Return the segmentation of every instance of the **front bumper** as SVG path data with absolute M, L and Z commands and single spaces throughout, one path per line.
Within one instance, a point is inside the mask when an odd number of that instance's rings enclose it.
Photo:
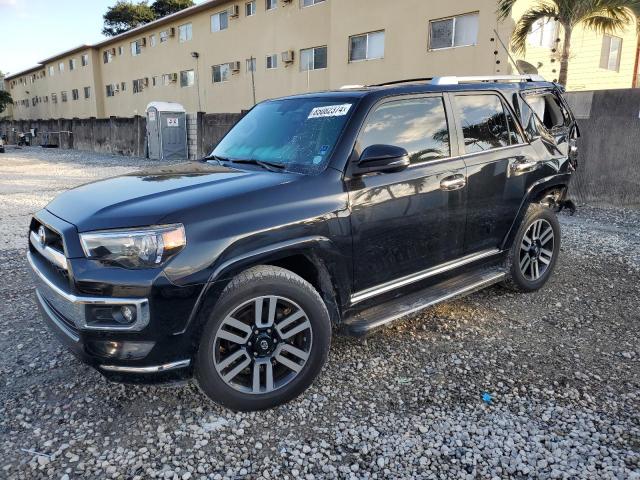
M 53 275 L 47 258 L 32 250 L 26 255 L 36 287 L 36 296 L 39 309 L 43 317 L 58 339 L 81 360 L 97 369 L 107 378 L 120 382 L 153 383 L 185 379 L 191 375 L 191 359 L 195 351 L 194 344 L 187 334 L 177 335 L 160 322 L 154 326 L 150 297 L 160 297 L 151 288 L 148 298 L 136 298 L 81 295 L 71 292 L 70 288 Z M 87 320 L 88 309 L 94 306 L 126 305 L 136 305 L 138 316 L 134 326 L 115 326 L 107 327 L 92 325 Z M 160 298 L 158 308 L 166 312 L 170 298 L 163 304 Z

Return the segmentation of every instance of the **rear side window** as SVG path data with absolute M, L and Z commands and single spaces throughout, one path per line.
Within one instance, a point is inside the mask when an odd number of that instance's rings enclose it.
M 463 96 L 456 96 L 455 101 L 463 132 L 466 154 L 475 153 L 522 143 L 522 137 L 516 126 L 515 120 L 509 111 L 505 107 L 501 99 L 496 95 L 467 95 Z
M 391 101 L 380 105 L 368 118 L 363 129 L 360 140 L 360 148 L 363 150 L 369 146 L 377 144 L 393 145 L 404 148 L 409 152 L 411 163 L 416 163 L 450 157 L 450 143 L 448 127 L 444 104 L 442 97 L 430 97 Z

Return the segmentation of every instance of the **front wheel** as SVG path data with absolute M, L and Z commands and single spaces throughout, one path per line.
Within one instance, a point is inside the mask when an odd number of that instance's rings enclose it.
M 314 287 L 297 275 L 282 268 L 270 266 L 258 266 L 241 273 L 231 281 L 210 313 L 204 329 L 196 361 L 196 377 L 200 388 L 211 399 L 232 409 L 246 411 L 270 408 L 293 399 L 307 389 L 321 370 L 327 358 L 331 333 L 329 315 L 322 299 Z
M 523 292 L 530 292 L 540 289 L 549 279 L 554 269 L 560 249 L 560 225 L 554 212 L 547 207 L 540 204 L 531 204 L 528 209 L 514 240 L 507 259 L 507 277 L 504 284 L 511 289 Z

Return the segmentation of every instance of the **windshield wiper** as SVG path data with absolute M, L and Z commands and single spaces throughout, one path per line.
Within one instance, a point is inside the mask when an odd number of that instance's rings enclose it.
M 221 156 L 211 154 L 213 155 L 209 155 L 202 158 L 202 161 L 205 161 L 214 160 L 221 164 L 221 162 L 228 161 L 230 161 L 230 159 L 226 157 Z
M 276 172 L 284 170 L 286 167 L 286 165 L 282 163 L 276 162 L 259 160 L 255 159 L 235 159 L 231 160 L 228 160 L 232 163 L 245 164 L 251 164 L 260 166 L 271 171 L 275 171 Z

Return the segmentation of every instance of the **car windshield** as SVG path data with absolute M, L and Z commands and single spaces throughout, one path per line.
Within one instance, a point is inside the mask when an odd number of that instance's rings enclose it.
M 266 101 L 258 105 L 242 118 L 214 149 L 210 156 L 221 160 L 238 161 L 252 161 L 257 164 L 262 162 L 280 166 L 282 170 L 312 175 L 319 173 L 325 169 L 331 154 L 352 110 L 356 99 L 300 98 Z

